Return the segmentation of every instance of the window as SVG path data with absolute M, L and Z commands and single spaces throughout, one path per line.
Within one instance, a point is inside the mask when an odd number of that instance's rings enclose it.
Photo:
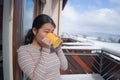
M 118 0 L 86 0 L 68 0 L 67 4 L 66 4 L 65 8 L 62 13 L 62 19 L 61 34 L 64 35 L 72 35 L 78 37 L 83 37 L 88 39 L 92 39 L 105 42 L 120 43 L 120 23 L 119 25 L 120 19 L 120 1 Z

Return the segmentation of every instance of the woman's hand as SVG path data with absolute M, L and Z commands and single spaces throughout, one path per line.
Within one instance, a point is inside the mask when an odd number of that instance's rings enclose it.
M 49 39 L 45 37 L 46 38 L 43 38 L 41 42 L 41 46 L 44 48 L 48 48 L 49 49 L 51 47 L 52 43 L 53 42 Z

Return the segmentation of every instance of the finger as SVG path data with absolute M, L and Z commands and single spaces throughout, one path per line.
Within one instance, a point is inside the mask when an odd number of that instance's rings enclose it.
M 52 41 L 50 39 L 46 38 L 45 38 L 42 40 L 44 44 L 49 45 L 53 44 L 52 43 Z

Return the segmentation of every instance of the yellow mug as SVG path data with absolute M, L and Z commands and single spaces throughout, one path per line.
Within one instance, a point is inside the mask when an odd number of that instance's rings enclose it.
M 60 38 L 56 36 L 52 33 L 49 33 L 45 36 L 52 41 L 52 44 L 54 48 L 57 48 L 61 43 L 61 42 Z

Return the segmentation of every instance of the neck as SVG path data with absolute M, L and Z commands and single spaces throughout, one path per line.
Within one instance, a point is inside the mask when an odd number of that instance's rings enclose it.
M 31 44 L 36 47 L 39 48 L 41 47 L 39 43 L 37 41 L 33 40 L 33 42 Z

